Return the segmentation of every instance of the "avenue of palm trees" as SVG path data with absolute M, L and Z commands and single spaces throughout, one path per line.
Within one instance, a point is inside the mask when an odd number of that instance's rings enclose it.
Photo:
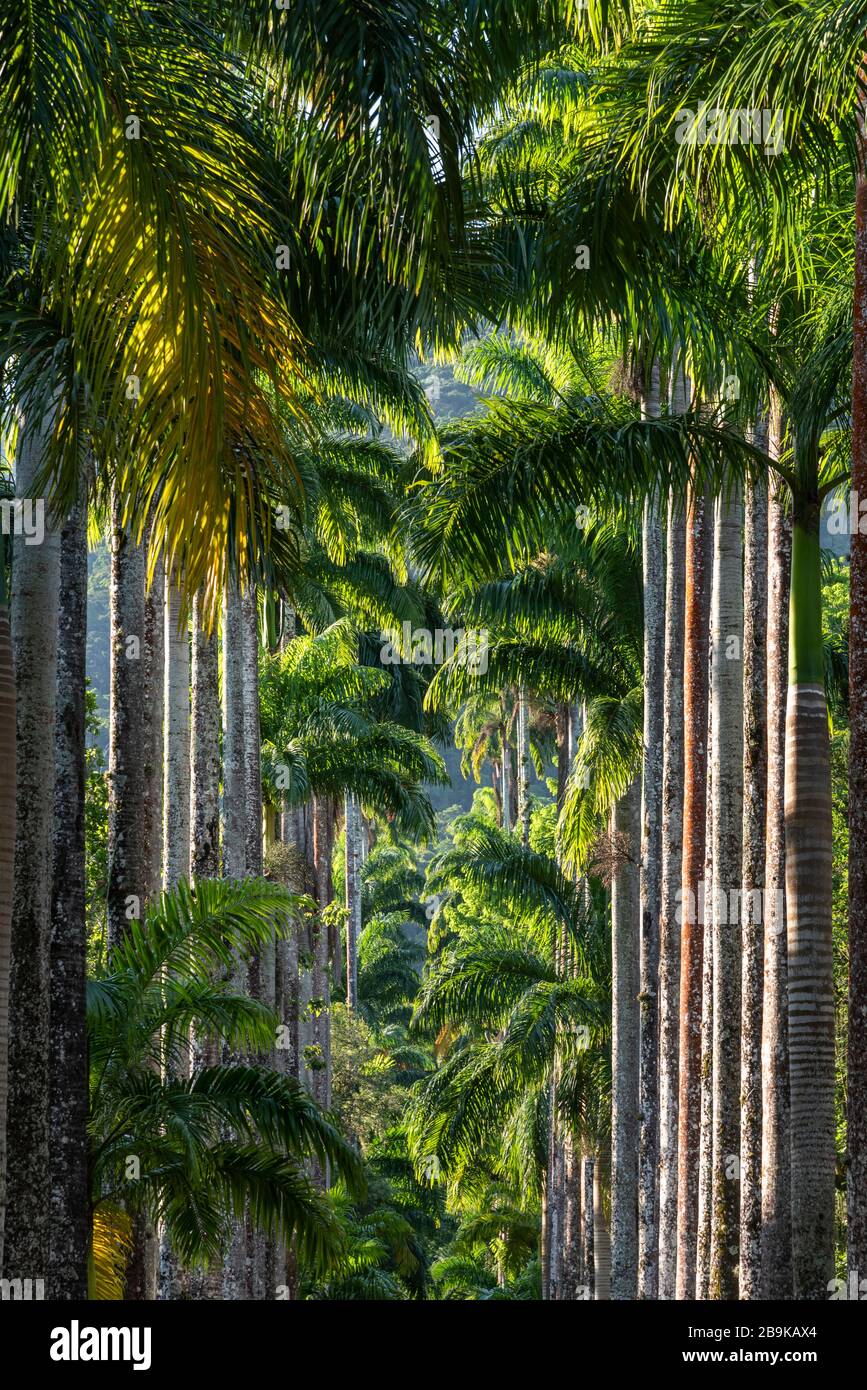
M 4 6 L 0 28 L 0 1280 L 5 1298 L 169 1300 L 815 1300 L 867 1297 L 867 42 L 867 0 L 405 0 L 304 0 L 256 6 L 236 0 L 48 0 Z

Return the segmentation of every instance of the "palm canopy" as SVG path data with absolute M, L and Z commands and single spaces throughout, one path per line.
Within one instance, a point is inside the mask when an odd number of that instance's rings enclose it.
M 289 804 L 301 804 L 311 793 L 337 797 L 352 791 L 368 806 L 387 816 L 396 828 L 423 839 L 433 831 L 433 813 L 423 784 L 444 784 L 448 780 L 442 760 L 424 735 L 377 715 L 377 701 L 390 687 L 390 678 L 382 667 L 357 665 L 358 641 L 350 624 L 344 620 L 316 636 L 297 638 L 282 652 L 265 658 L 261 683 L 263 751 L 266 759 L 266 779 L 279 799 L 285 796 Z

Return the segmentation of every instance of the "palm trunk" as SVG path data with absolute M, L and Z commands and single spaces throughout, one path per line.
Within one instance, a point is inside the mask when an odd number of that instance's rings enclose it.
M 144 810 L 145 804 L 145 760 L 142 756 L 145 731 L 142 648 L 145 624 L 144 595 L 144 552 L 123 525 L 119 499 L 115 493 L 112 504 L 111 637 L 111 693 L 109 771 L 109 849 L 108 928 L 110 946 L 122 940 L 130 921 L 141 916 L 142 905 L 147 895 Z
M 167 589 L 165 641 L 166 647 L 165 728 L 164 849 L 163 868 L 164 886 L 170 888 L 189 876 L 190 868 L 190 652 L 187 620 L 182 611 L 180 590 L 173 576 L 167 576 Z
M 702 978 L 700 1092 L 698 1173 L 698 1208 L 695 1287 L 693 1296 L 698 1300 L 707 1300 L 709 1296 L 711 1243 L 713 1154 L 713 923 L 714 880 L 713 865 L 713 768 L 708 758 L 706 792 L 704 894 L 701 910 L 702 932 Z M 712 713 L 709 708 L 708 741 L 710 746 L 712 731 Z
M 521 687 L 518 697 L 517 741 L 518 803 L 518 816 L 522 844 L 528 845 L 530 832 L 530 717 L 529 704 L 525 688 Z
M 738 912 L 729 910 L 737 902 L 742 880 L 743 777 L 743 634 L 742 507 L 740 495 L 734 491 L 729 499 L 721 498 L 717 505 L 714 582 L 712 719 L 714 896 L 713 901 L 713 1156 L 710 1297 L 725 1300 L 738 1298 L 740 1107 L 741 947 Z
M 792 1233 L 794 1292 L 797 1299 L 824 1299 L 834 1271 L 835 1091 L 834 1001 L 832 962 L 832 823 L 828 713 L 824 689 L 818 499 L 796 497 L 793 524 L 790 611 L 789 681 L 786 738 L 785 814 L 792 1179 Z
M 240 880 L 245 874 L 245 834 L 246 818 L 244 767 L 244 700 L 242 646 L 242 617 L 240 596 L 236 581 L 231 578 L 227 581 L 224 595 L 222 649 L 223 675 L 223 812 L 222 867 L 223 877 Z
M 687 509 L 685 565 L 684 721 L 684 777 L 681 927 L 678 1146 L 677 1299 L 691 1299 L 695 1296 L 698 1227 L 699 1153 L 701 1102 L 701 1033 L 703 978 L 703 924 L 697 914 L 700 887 L 705 877 L 709 617 L 713 518 L 707 501 L 691 492 Z
M 751 1300 L 760 1297 L 762 1206 L 761 1156 L 762 1140 L 761 1056 L 764 938 L 765 841 L 767 765 L 766 700 L 767 562 L 768 507 L 765 481 L 752 484 L 747 491 L 745 514 L 743 703 L 744 707 L 743 813 L 742 976 L 740 1162 L 740 1297 Z M 764 426 L 756 442 L 766 448 Z
M 327 798 L 318 795 L 314 799 L 313 826 L 317 901 L 320 915 L 314 930 L 314 963 L 311 985 L 312 989 L 314 1014 L 311 1031 L 316 1063 L 313 1079 L 313 1093 L 320 1105 L 327 1110 L 330 1106 L 330 998 L 328 932 L 321 915 L 332 900 L 333 892 L 331 870 L 331 809 Z
M 223 676 L 223 741 L 222 745 L 223 781 L 222 871 L 225 878 L 241 880 L 246 872 L 245 839 L 246 816 L 244 758 L 243 620 L 240 593 L 236 579 L 230 576 L 227 580 L 223 598 L 222 650 Z M 233 1221 L 231 1242 L 223 1274 L 223 1296 L 228 1300 L 244 1300 L 248 1295 L 248 1259 L 246 1227 L 243 1218 Z M 246 987 L 246 969 L 239 963 L 233 968 L 232 986 L 240 992 Z
M 847 1193 L 848 1222 L 847 1227 L 848 1270 L 867 1276 L 867 854 L 863 851 L 867 840 L 867 536 L 859 526 L 851 537 L 850 559 L 849 708 L 850 736 L 848 804 L 849 828 L 848 898 L 849 902 L 849 973 L 847 1063 L 848 1090 L 847 1118 L 848 1162 Z M 859 103 L 859 154 L 856 198 L 855 274 L 853 328 L 852 438 L 852 492 L 855 499 L 867 499 L 867 150 L 864 137 L 865 104 Z
M 581 1260 L 583 1276 L 583 1297 L 587 1300 L 593 1300 L 595 1296 L 594 1202 L 594 1176 L 595 1164 L 593 1156 L 586 1156 L 582 1163 L 582 1241 Z
M 596 1301 L 609 1301 L 612 1297 L 612 1246 L 611 1233 L 605 1211 L 604 1190 L 610 1175 L 607 1156 L 599 1154 L 594 1167 L 593 1201 L 594 1280 Z M 635 894 L 637 901 L 637 884 Z
M 346 793 L 345 800 L 345 876 L 347 917 L 346 930 L 346 1001 L 349 1008 L 355 1010 L 358 1006 L 358 941 L 361 930 L 361 826 L 360 807 L 357 797 L 352 793 Z
M 501 725 L 502 751 L 502 824 L 505 831 L 510 832 L 513 826 L 512 813 L 512 770 L 511 749 L 509 741 L 507 724 Z
M 664 539 L 659 502 L 655 499 L 645 503 L 643 522 L 644 653 L 644 710 L 640 893 L 640 1088 L 638 1297 L 655 1300 L 658 1292 L 658 1195 L 657 1186 L 659 1155 L 659 975 L 662 835 L 663 727 L 665 632 Z M 659 368 L 653 366 L 654 387 L 643 408 L 646 418 L 659 414 Z
M 768 525 L 767 723 L 767 788 L 765 869 L 764 960 L 762 1019 L 762 1180 L 761 1298 L 769 1299 L 791 1298 L 793 1288 L 791 1234 L 791 1149 L 788 1038 L 788 958 L 786 934 L 784 793 L 788 646 L 788 604 L 791 557 L 791 522 L 784 505 L 785 484 L 777 482 L 770 493 Z M 779 411 L 772 406 L 771 450 L 779 450 Z
M 190 653 L 187 617 L 183 609 L 180 587 L 171 573 L 166 583 L 165 628 L 165 713 L 163 877 L 165 889 L 173 888 L 190 874 Z M 182 1295 L 183 1273 L 166 1234 L 163 1229 L 160 1234 L 159 1273 L 160 1299 L 175 1300 Z M 188 1073 L 192 1060 L 188 1052 L 184 1070 Z
M 17 703 L 17 804 L 9 1009 L 6 1215 L 3 1275 L 8 1278 L 46 1278 L 49 1254 L 50 1176 L 49 1096 L 46 1082 L 50 1049 L 50 975 L 53 805 L 57 632 L 60 568 L 60 537 L 46 512 L 43 544 L 29 545 L 21 537 L 13 555 L 12 626 Z M 47 435 L 43 428 L 19 440 L 15 483 L 17 497 L 35 499 Z
M 676 1293 L 678 1173 L 678 1111 L 680 996 L 680 898 L 682 866 L 684 775 L 683 671 L 685 572 L 685 526 L 682 505 L 673 496 L 669 499 L 665 612 L 664 729 L 662 812 L 662 851 L 659 984 L 660 992 L 660 1177 L 659 1190 L 659 1298 L 673 1301 Z
M 8 1098 L 8 1065 L 10 1016 L 9 1001 L 16 822 L 16 698 L 6 576 L 5 539 L 0 531 L 0 760 L 7 774 L 0 780 L 0 1274 L 4 1267 L 3 1258 L 7 1170 L 6 1153 L 6 1125 Z
M 159 560 L 145 596 L 144 652 L 145 792 L 144 818 L 145 822 L 146 896 L 150 900 L 161 892 L 162 884 L 164 758 L 165 660 L 165 567 Z
M 257 592 L 251 581 L 242 592 L 243 758 L 246 818 L 244 836 L 246 875 L 260 878 L 263 873 L 263 806 L 261 772 L 261 745 L 259 703 L 259 638 Z M 248 1253 L 247 1276 L 247 1297 L 260 1301 L 268 1296 L 269 1266 L 272 1256 L 268 1237 L 254 1229 L 249 1211 L 246 1224 Z M 260 949 L 249 965 L 247 987 L 250 997 L 273 1009 L 275 1000 L 275 945 L 273 940 Z M 256 1060 L 274 1066 L 275 1059 L 273 1050 Z
M 639 1109 L 639 894 L 638 854 L 640 843 L 640 788 L 637 779 L 614 807 L 615 852 L 619 860 L 611 891 L 612 942 L 612 1107 L 611 1298 L 617 1300 L 630 1300 L 636 1297 L 638 1242 L 637 1224 Z
M 219 872 L 219 748 L 220 726 L 219 685 L 219 660 L 216 629 L 209 630 L 203 616 L 203 594 L 201 589 L 194 600 L 193 620 L 192 678 L 191 807 L 190 815 L 192 831 L 191 858 L 191 873 L 194 878 L 218 877 Z
M 89 1234 L 88 1130 L 88 1075 L 85 1001 L 87 948 L 85 905 L 85 667 L 87 618 L 87 501 L 83 495 L 68 514 L 61 536 L 60 586 L 63 597 L 58 620 L 57 699 L 55 726 L 55 766 L 50 1015 L 51 1021 L 50 1084 L 51 1210 L 48 1293 L 50 1299 L 86 1299 Z

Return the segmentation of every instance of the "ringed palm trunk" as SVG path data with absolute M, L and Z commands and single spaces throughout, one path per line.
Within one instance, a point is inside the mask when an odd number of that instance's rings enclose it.
M 8 1102 L 6 1121 L 6 1214 L 3 1275 L 7 1278 L 46 1278 L 49 1256 L 50 1172 L 49 1097 L 46 1083 L 50 1048 L 50 975 L 53 806 L 57 631 L 60 572 L 60 536 L 46 510 L 43 543 L 29 545 L 20 537 L 13 556 L 12 627 L 17 704 L 16 825 L 9 1009 Z M 35 499 L 48 433 L 38 428 L 19 441 L 15 486 L 17 497 Z
M 612 948 L 612 1131 L 611 1154 L 612 1190 L 611 1206 L 611 1299 L 632 1300 L 637 1292 L 638 1238 L 637 1226 L 639 1113 L 639 908 L 640 786 L 637 779 L 615 806 L 612 817 L 619 863 L 611 888 Z
M 867 534 L 859 526 L 851 537 L 849 668 L 850 675 L 849 844 L 848 886 L 849 904 L 849 974 L 847 1062 L 848 1090 L 847 1123 L 848 1168 L 847 1191 L 848 1270 L 867 1277 L 867 854 L 863 851 L 867 840 Z M 853 331 L 852 440 L 852 489 L 858 505 L 867 495 L 867 150 L 863 136 L 865 108 L 863 101 L 859 109 L 859 154 L 856 190 L 856 223 Z
M 834 1271 L 835 1091 L 834 997 L 832 966 L 832 823 L 828 714 L 824 686 L 821 610 L 821 571 L 818 497 L 796 497 L 793 518 L 789 644 L 789 679 L 786 737 L 785 807 L 792 1180 L 792 1236 L 794 1291 L 796 1299 L 824 1299 Z
M 87 617 L 87 501 L 82 495 L 67 516 L 61 535 L 60 585 L 63 598 L 58 620 L 57 699 L 55 726 L 55 765 L 50 1017 L 51 1023 L 50 1081 L 51 1218 L 48 1278 L 49 1299 L 86 1299 L 89 1240 L 88 1113 L 88 1071 L 85 1003 L 87 938 L 85 908 L 85 676 Z
M 743 753 L 743 631 L 742 504 L 738 490 L 718 501 L 715 545 L 712 696 L 713 832 L 714 891 L 713 901 L 713 1155 L 710 1297 L 725 1300 L 738 1298 L 740 1105 L 741 955 L 739 899 L 742 880 Z
M 698 905 L 705 874 L 709 627 L 713 517 L 708 500 L 691 492 L 687 503 L 685 565 L 685 631 L 683 680 L 684 702 L 684 771 L 682 880 L 680 918 L 681 934 L 678 1120 L 677 1299 L 695 1298 L 698 1225 L 699 1159 L 701 1100 L 701 1034 L 703 979 L 703 921 L 699 918 Z
M 659 984 L 660 990 L 660 1069 L 659 1298 L 669 1300 L 675 1299 L 677 1256 L 679 1031 L 680 1027 L 680 901 L 682 858 L 684 777 L 683 668 L 684 632 L 685 532 L 683 507 L 674 496 L 669 499 L 665 612 L 664 727 L 662 810 L 662 851 Z
M 3 1269 L 6 1180 L 6 1122 L 8 1098 L 9 1004 L 16 812 L 15 798 L 16 782 L 16 699 L 6 577 L 5 539 L 0 533 L 0 758 L 6 774 L 0 781 L 0 1273 Z
M 598 1154 L 594 1167 L 593 1194 L 593 1206 L 594 1280 L 596 1301 L 609 1301 L 612 1297 L 612 1238 L 605 1208 L 606 1191 L 610 1186 L 610 1168 L 607 1154 Z
M 789 602 L 791 555 L 791 520 L 785 505 L 785 484 L 778 480 L 770 486 L 768 521 L 767 728 L 767 783 L 765 877 L 764 953 L 762 1020 L 762 1176 L 761 1295 L 762 1299 L 792 1298 L 790 1097 L 789 1092 L 787 951 L 785 897 L 785 870 L 786 866 L 784 801 Z M 770 450 L 779 445 L 779 413 L 772 410 Z
M 117 493 L 112 500 L 111 635 L 111 698 L 109 764 L 109 849 L 108 928 L 110 946 L 123 939 L 130 921 L 138 917 L 147 894 L 145 843 L 145 760 L 142 756 L 145 731 L 144 709 L 143 648 L 145 621 L 144 594 L 144 552 L 124 525 Z
M 767 627 L 767 489 L 764 480 L 748 486 L 745 510 L 743 699 L 744 703 L 742 956 L 740 1215 L 740 1297 L 751 1300 L 760 1297 L 762 1209 L 762 1133 L 761 1056 L 764 947 L 765 855 L 767 763 L 766 631 Z M 756 438 L 761 447 L 767 447 L 764 425 Z

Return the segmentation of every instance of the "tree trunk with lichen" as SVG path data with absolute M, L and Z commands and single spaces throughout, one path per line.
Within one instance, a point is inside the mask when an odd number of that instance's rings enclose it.
M 761 1051 L 764 946 L 765 852 L 767 763 L 766 631 L 767 627 L 767 486 L 764 480 L 750 484 L 746 494 L 744 548 L 744 695 L 742 965 L 740 1168 L 740 1297 L 752 1300 L 760 1297 L 762 1208 L 761 1156 L 762 1146 Z M 767 426 L 759 427 L 756 443 L 767 448 Z
M 660 996 L 660 1077 L 659 1298 L 672 1301 L 676 1294 L 678 1174 L 678 1107 L 680 1003 L 680 902 L 682 864 L 684 776 L 683 664 L 684 636 L 685 531 L 683 507 L 674 496 L 669 498 L 665 613 L 664 733 L 662 804 L 662 845 L 659 984 Z
M 611 1299 L 632 1300 L 637 1292 L 638 1240 L 637 1222 L 638 1194 L 639 1087 L 639 923 L 640 785 L 637 779 L 615 805 L 612 820 L 616 866 L 611 889 L 612 951 L 612 1127 L 611 1160 L 612 1186 L 611 1209 Z

